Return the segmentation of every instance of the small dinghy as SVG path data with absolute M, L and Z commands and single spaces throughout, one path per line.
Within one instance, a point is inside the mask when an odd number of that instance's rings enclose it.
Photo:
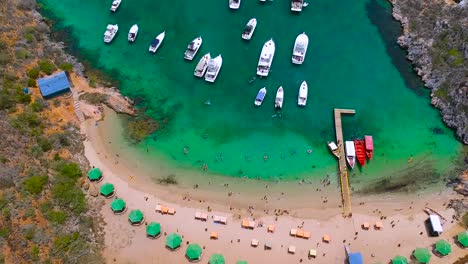
M 283 90 L 282 86 L 280 86 L 277 91 L 276 95 L 275 104 L 275 108 L 277 109 L 281 109 L 283 105 L 284 94 L 284 90 Z
M 165 36 L 165 31 L 161 33 L 151 42 L 151 43 L 149 47 L 149 51 L 153 53 L 156 53 L 157 49 L 159 48 L 163 41 Z
M 260 89 L 255 99 L 254 104 L 254 105 L 258 107 L 259 106 L 261 105 L 266 95 L 266 93 L 267 91 L 265 87 L 264 87 Z

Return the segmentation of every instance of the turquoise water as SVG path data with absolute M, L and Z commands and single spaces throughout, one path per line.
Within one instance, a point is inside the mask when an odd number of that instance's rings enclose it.
M 356 115 L 343 118 L 344 135 L 348 139 L 369 134 L 374 135 L 375 157 L 362 171 L 355 169 L 355 179 L 375 179 L 397 173 L 407 166 L 409 158 L 427 161 L 439 172 L 448 171 L 460 148 L 451 131 L 444 126 L 437 111 L 430 106 L 428 92 L 419 87 L 409 87 L 409 79 L 399 72 L 386 42 L 369 18 L 379 5 L 370 5 L 368 0 L 343 1 L 339 3 L 327 0 L 314 0 L 300 15 L 289 12 L 289 1 L 275 1 L 262 4 L 257 1 L 243 1 L 240 9 L 236 11 L 229 10 L 228 1 L 212 0 L 195 1 L 177 0 L 168 1 L 124 0 L 115 15 L 108 11 L 111 1 L 42 0 L 44 13 L 57 19 L 56 30 L 67 30 L 80 57 L 91 62 L 93 66 L 114 74 L 123 94 L 138 99 L 139 107 L 144 107 L 147 114 L 159 120 L 167 118 L 167 126 L 136 146 L 127 144 L 128 148 L 137 149 L 176 168 L 199 170 L 203 163 L 207 163 L 210 172 L 233 176 L 244 176 L 269 179 L 288 179 L 311 177 L 336 172 L 336 162 L 326 148 L 326 142 L 334 139 L 333 108 L 351 108 L 356 110 Z M 215 84 L 210 84 L 193 76 L 193 70 L 199 58 L 206 52 L 223 55 L 223 65 Z M 262 45 L 271 37 L 276 41 L 276 52 L 269 77 L 249 82 L 256 72 L 256 66 Z M 291 63 L 292 49 L 296 35 L 306 31 L 310 40 L 307 56 L 303 65 L 298 66 Z M 183 54 L 187 44 L 198 35 L 203 36 L 203 44 L 194 62 L 183 61 Z M 251 41 L 242 41 L 241 34 L 245 24 L 252 17 L 257 17 L 258 25 Z M 111 45 L 105 45 L 102 40 L 107 23 L 118 23 L 120 30 Z M 304 80 L 309 84 L 308 105 L 304 108 L 297 107 L 298 86 Z M 149 54 L 147 48 L 152 39 L 164 29 L 167 36 L 156 55 Z M 275 91 L 280 84 L 285 90 L 284 108 L 280 116 L 273 108 Z M 262 106 L 257 109 L 253 107 L 254 96 L 265 85 L 269 91 Z M 133 23 L 138 23 L 140 30 L 136 43 L 129 44 L 125 36 Z M 385 19 L 389 19 L 390 12 L 383 12 Z M 184 146 L 188 146 L 188 154 L 184 154 Z M 204 104 L 208 99 L 212 105 Z

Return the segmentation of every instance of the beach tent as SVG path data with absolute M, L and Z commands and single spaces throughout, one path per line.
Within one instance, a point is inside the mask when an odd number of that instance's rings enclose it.
M 179 248 L 182 242 L 182 238 L 177 233 L 173 233 L 169 235 L 168 235 L 166 239 L 166 247 L 167 247 L 172 250 Z
M 102 171 L 98 168 L 93 168 L 88 171 L 88 177 L 90 181 L 99 181 L 102 177 Z
M 225 264 L 225 260 L 223 255 L 215 253 L 216 254 L 211 255 L 210 259 L 209 260 L 209 264 Z
M 423 263 L 428 263 L 431 257 L 431 255 L 429 251 L 425 248 L 417 248 L 413 253 L 413 255 L 416 259 L 418 262 Z
M 102 196 L 108 197 L 113 195 L 115 190 L 114 189 L 114 185 L 109 183 L 108 183 L 101 185 L 100 192 Z
M 120 213 L 124 211 L 126 207 L 126 204 L 124 200 L 120 199 L 114 199 L 111 204 L 111 208 L 114 213 Z
M 201 259 L 202 251 L 201 247 L 197 244 L 189 244 L 186 250 L 186 254 L 187 258 L 191 261 L 199 260 Z
M 408 264 L 408 262 L 406 258 L 402 256 L 397 256 L 392 259 L 392 264 Z
M 159 236 L 161 233 L 161 227 L 160 223 L 154 222 L 150 222 L 146 227 L 146 232 L 148 237 L 154 237 L 152 238 Z
M 429 224 L 429 227 L 431 236 L 439 236 L 443 231 L 440 217 L 437 215 L 429 215 L 429 219 L 427 220 Z
M 133 225 L 140 224 L 143 220 L 144 216 L 142 212 L 139 210 L 132 210 L 129 215 L 128 218 L 129 222 Z
M 464 232 L 459 233 L 457 237 L 457 241 L 464 247 L 468 247 L 468 231 L 464 231 Z
M 248 264 L 248 262 L 246 261 L 239 260 L 241 261 L 237 261 L 236 264 Z
M 38 79 L 37 82 L 38 85 L 41 93 L 44 98 L 50 98 L 64 93 L 70 91 L 70 87 L 71 87 L 68 77 L 65 72 L 64 73 L 63 71 L 56 74 L 46 77 Z
M 348 256 L 348 260 L 349 264 L 363 264 L 363 258 L 361 253 L 360 252 L 356 252 L 354 253 L 350 253 Z
M 435 245 L 436 251 L 442 255 L 444 256 L 448 255 L 451 251 L 451 246 L 446 240 L 440 239 L 442 240 L 437 241 Z

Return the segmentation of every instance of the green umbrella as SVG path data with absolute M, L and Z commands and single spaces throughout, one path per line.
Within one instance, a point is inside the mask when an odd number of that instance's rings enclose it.
M 93 168 L 89 170 L 88 174 L 88 178 L 92 181 L 97 181 L 101 179 L 102 177 L 102 171 L 98 168 Z
M 239 260 L 241 261 L 237 261 L 236 264 L 248 264 L 248 262 L 247 261 Z
M 435 245 L 436 251 L 440 253 L 440 254 L 444 256 L 448 255 L 451 251 L 451 246 L 446 240 L 440 239 L 442 240 L 437 241 Z
M 457 237 L 458 242 L 464 247 L 468 247 L 468 231 L 464 231 L 464 232 L 459 233 Z
M 101 195 L 102 195 L 106 197 L 110 196 L 114 193 L 115 189 L 114 190 L 114 185 L 109 183 L 106 183 L 101 186 L 100 191 Z
M 111 208 L 114 213 L 119 213 L 123 211 L 124 211 L 125 207 L 126 207 L 126 203 L 121 199 L 114 199 L 111 204 Z
M 160 223 L 154 222 L 150 222 L 146 227 L 146 231 L 147 235 L 151 237 L 155 237 L 159 235 L 161 231 L 161 227 Z
M 223 255 L 219 254 L 215 254 L 211 255 L 211 256 L 209 260 L 209 264 L 225 264 L 225 260 Z
M 422 263 L 428 263 L 431 257 L 431 255 L 429 251 L 425 248 L 417 248 L 413 253 L 414 256 L 417 260 L 418 261 Z
M 406 258 L 402 256 L 397 256 L 392 259 L 392 264 L 408 264 L 408 262 Z
M 166 239 L 166 246 L 171 249 L 175 249 L 179 247 L 181 247 L 180 246 L 182 242 L 182 238 L 177 233 L 173 233 L 169 235 L 168 235 Z
M 139 210 L 132 210 L 129 215 L 128 220 L 129 220 L 131 224 L 137 224 L 142 222 L 143 218 L 143 213 Z
M 201 258 L 202 251 L 201 247 L 197 244 L 191 244 L 187 247 L 186 251 L 186 255 L 189 259 L 190 260 L 197 260 Z

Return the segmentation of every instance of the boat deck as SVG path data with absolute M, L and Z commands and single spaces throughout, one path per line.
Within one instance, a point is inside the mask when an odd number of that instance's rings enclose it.
M 342 109 L 334 108 L 334 118 L 335 124 L 336 140 L 339 151 L 339 155 L 340 155 L 338 159 L 339 163 L 339 167 L 340 181 L 341 188 L 343 216 L 345 217 L 349 216 L 350 217 L 352 216 L 351 195 L 349 182 L 348 175 L 348 171 L 346 163 L 346 156 L 343 142 L 344 143 L 342 127 L 341 116 L 343 114 L 354 114 L 356 110 L 350 109 Z

